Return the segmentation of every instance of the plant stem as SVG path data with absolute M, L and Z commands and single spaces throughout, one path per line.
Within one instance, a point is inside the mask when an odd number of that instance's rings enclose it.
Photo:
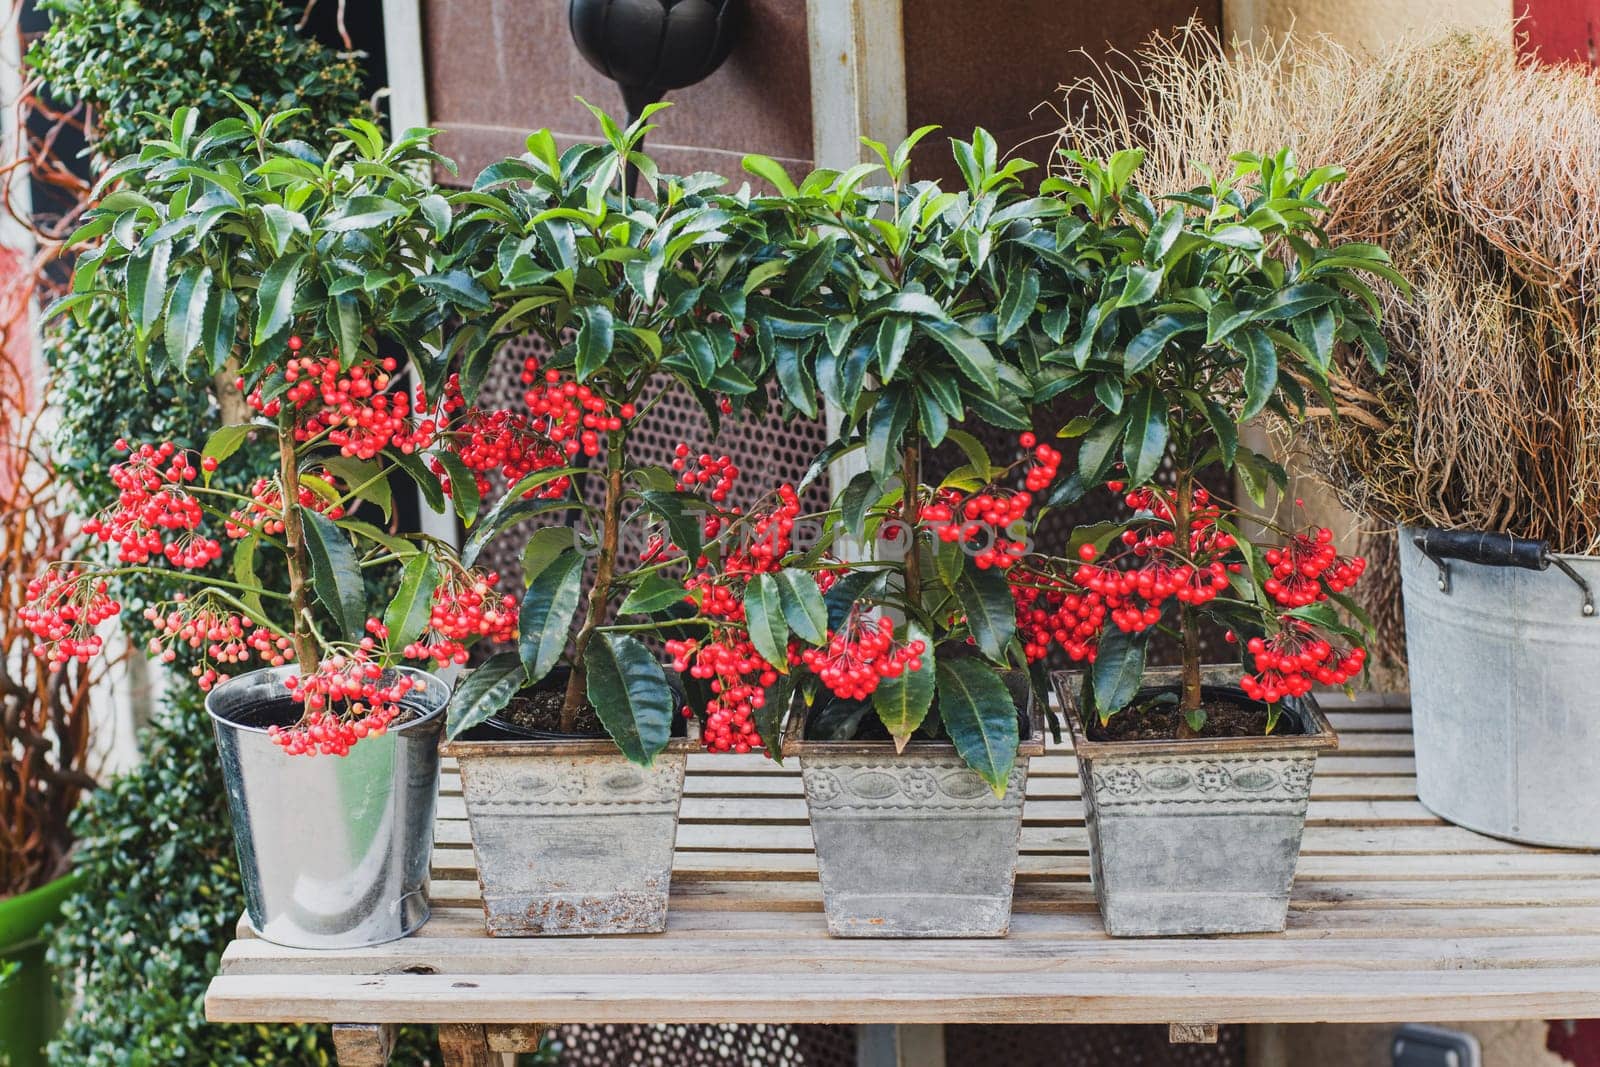
M 1200 710 L 1202 700 L 1199 619 L 1192 605 L 1180 603 L 1179 610 L 1182 656 L 1182 691 L 1180 710 L 1187 720 L 1188 713 Z M 1180 550 L 1187 554 L 1190 544 L 1194 481 L 1191 473 L 1185 470 L 1179 473 L 1173 507 L 1175 541 Z M 1186 721 L 1180 728 L 1180 737 L 1189 728 Z
M 920 612 L 922 607 L 922 587 L 917 532 L 919 517 L 920 462 L 920 441 L 914 432 L 908 435 L 904 452 L 901 476 L 903 485 L 902 512 L 904 521 L 909 528 L 904 567 L 904 596 L 911 611 Z
M 280 423 L 279 440 L 279 461 L 280 495 L 283 509 L 285 556 L 289 578 L 295 653 L 303 676 L 308 677 L 316 671 L 319 660 L 307 587 L 308 557 L 297 498 L 298 482 L 298 466 L 291 426 Z
M 570 734 L 575 728 L 578 714 L 587 699 L 584 662 L 589 643 L 605 618 L 618 555 L 624 485 L 624 455 L 626 430 L 608 433 L 606 490 L 602 518 L 602 541 L 583 625 L 575 640 L 573 661 L 560 719 L 560 731 Z

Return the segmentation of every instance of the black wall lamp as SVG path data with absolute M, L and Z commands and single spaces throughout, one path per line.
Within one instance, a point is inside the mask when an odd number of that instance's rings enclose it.
M 693 85 L 713 73 L 731 53 L 743 22 L 744 0 L 569 0 L 569 28 L 579 51 L 592 66 L 619 84 L 630 122 L 648 105 L 661 99 L 667 91 Z

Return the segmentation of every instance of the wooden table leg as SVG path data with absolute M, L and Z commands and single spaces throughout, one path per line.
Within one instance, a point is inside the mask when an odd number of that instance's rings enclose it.
M 391 1024 L 337 1024 L 332 1029 L 336 1059 L 339 1067 L 388 1067 L 395 1040 L 395 1026 Z
M 516 1054 L 492 1051 L 487 1040 L 486 1028 L 481 1025 L 441 1024 L 438 1028 L 438 1037 L 445 1067 L 514 1067 Z
M 1215 1044 L 1219 1041 L 1217 1024 L 1169 1023 L 1169 1042 L 1175 1044 Z

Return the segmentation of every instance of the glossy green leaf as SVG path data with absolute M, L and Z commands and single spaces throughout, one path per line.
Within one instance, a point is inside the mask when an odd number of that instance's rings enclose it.
M 273 261 L 263 274 L 257 296 L 257 317 L 252 339 L 253 344 L 258 348 L 277 335 L 288 325 L 295 300 L 300 275 L 308 257 L 304 252 Z
M 313 565 L 313 588 L 317 598 L 339 625 L 345 639 L 352 642 L 359 641 L 364 634 L 367 611 L 364 583 L 356 554 L 350 542 L 336 524 L 318 511 L 301 507 L 300 512 L 307 551 Z
M 577 335 L 577 353 L 576 374 L 578 381 L 584 381 L 607 362 L 612 352 L 614 341 L 614 321 L 610 310 L 600 304 L 578 308 L 577 313 L 581 323 Z
M 1103 720 L 1125 707 L 1133 700 L 1143 681 L 1148 631 L 1129 634 L 1114 626 L 1107 626 L 1099 644 L 1092 675 L 1096 709 Z
M 970 557 L 963 572 L 954 585 L 957 598 L 965 613 L 969 632 L 984 655 L 995 661 L 1003 661 L 1006 647 L 1015 635 L 1016 623 L 1016 605 L 1003 572 L 995 568 L 981 569 Z
M 999 374 L 994 357 L 988 345 L 959 326 L 928 322 L 919 322 L 916 328 L 941 346 L 950 356 L 963 376 L 990 397 L 998 396 L 999 391 Z
M 906 623 L 902 636 L 905 641 L 922 640 L 926 647 L 921 657 L 920 670 L 904 670 L 898 677 L 883 678 L 872 694 L 873 706 L 879 718 L 895 742 L 897 751 L 902 751 L 912 735 L 925 719 L 934 696 L 936 675 L 933 643 L 926 632 L 915 623 Z
M 821 645 L 826 641 L 828 616 L 826 604 L 813 576 L 808 572 L 794 568 L 786 568 L 775 575 L 783 616 L 791 630 L 802 640 L 813 645 Z
M 1244 383 L 1246 396 L 1245 406 L 1240 416 L 1240 421 L 1246 421 L 1264 409 L 1276 390 L 1278 379 L 1277 349 L 1273 342 L 1261 330 L 1247 328 L 1238 335 L 1237 342 L 1245 357 Z
M 1167 400 L 1163 391 L 1153 386 L 1144 389 L 1134 395 L 1128 411 L 1128 428 L 1125 436 L 1123 454 L 1131 485 L 1144 485 L 1153 478 L 1165 454 L 1169 438 Z
M 126 294 L 129 317 L 139 338 L 147 338 L 162 315 L 167 299 L 167 275 L 171 252 L 171 243 L 163 241 L 133 255 L 127 262 L 126 275 Z
M 452 739 L 480 724 L 504 708 L 526 684 L 526 673 L 516 652 L 506 651 L 491 657 L 464 677 L 452 695 L 446 714 L 447 736 Z
M 788 651 L 789 629 L 783 612 L 781 598 L 776 580 L 769 574 L 759 574 L 748 584 L 745 596 L 746 621 L 751 642 L 759 654 L 781 674 L 788 673 Z
M 688 594 L 682 583 L 657 573 L 650 573 L 629 592 L 618 609 L 619 614 L 651 614 L 684 602 Z
M 938 705 L 943 726 L 964 762 L 988 784 L 997 796 L 1003 796 L 1007 788 L 1020 740 L 1018 712 L 1009 689 L 991 666 L 977 659 L 942 659 L 936 666 Z
M 1008 278 L 1006 290 L 997 309 L 996 342 L 1003 345 L 1020 331 L 1034 311 L 1039 297 L 1040 287 L 1039 275 L 1036 270 L 1023 268 Z
M 580 601 L 583 575 L 583 557 L 573 549 L 558 554 L 529 584 L 520 607 L 518 652 L 531 685 L 544 679 L 560 660 L 571 635 L 573 620 Z
M 399 652 L 418 640 L 426 629 L 430 618 L 434 592 L 439 584 L 438 566 L 432 556 L 425 552 L 419 552 L 411 557 L 402 569 L 398 587 L 383 616 L 383 622 L 388 631 L 387 648 L 392 652 Z
M 626 634 L 602 633 L 590 641 L 585 659 L 588 701 L 624 756 L 638 765 L 649 766 L 669 742 L 672 719 L 676 711 L 676 700 L 660 664 L 643 644 Z

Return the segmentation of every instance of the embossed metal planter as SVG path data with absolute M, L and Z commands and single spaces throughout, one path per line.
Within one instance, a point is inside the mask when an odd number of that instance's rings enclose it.
M 422 713 L 356 745 L 345 757 L 287 755 L 253 719 L 264 708 L 284 700 L 283 680 L 298 668 L 281 667 L 252 671 L 221 684 L 208 694 L 205 707 L 212 717 L 233 826 L 250 924 L 263 939 L 297 948 L 324 949 L 366 947 L 405 936 L 424 924 L 430 912 L 425 890 L 432 853 L 439 764 L 439 740 L 449 688 L 435 676 L 405 669 L 426 684 L 405 699 Z
M 459 740 L 446 743 L 443 752 L 458 759 L 488 932 L 495 937 L 656 933 L 665 929 L 674 847 L 688 753 L 699 747 L 692 739 L 673 739 L 648 769 L 629 762 L 606 740 Z
M 1074 738 L 1088 833 L 1093 887 L 1107 931 L 1114 936 L 1159 936 L 1282 931 L 1285 927 L 1289 894 L 1298 858 L 1317 753 L 1337 746 L 1337 737 L 1312 698 L 1286 705 L 1280 733 L 1270 737 L 1151 741 L 1095 742 L 1086 737 L 1078 704 L 1081 673 L 1059 671 L 1053 678 Z M 1207 667 L 1203 679 L 1207 685 L 1231 685 L 1237 680 L 1238 668 Z M 1147 671 L 1147 686 L 1177 682 L 1178 669 Z
M 1003 937 L 1008 931 L 1020 839 L 1029 757 L 1043 752 L 1043 724 L 1030 697 L 1024 714 L 1031 730 L 1022 743 L 1004 797 L 996 797 L 986 782 L 967 767 L 950 743 L 912 740 L 900 754 L 889 741 L 804 741 L 802 713 L 792 716 L 784 752 L 798 752 L 829 933 L 839 937 Z

